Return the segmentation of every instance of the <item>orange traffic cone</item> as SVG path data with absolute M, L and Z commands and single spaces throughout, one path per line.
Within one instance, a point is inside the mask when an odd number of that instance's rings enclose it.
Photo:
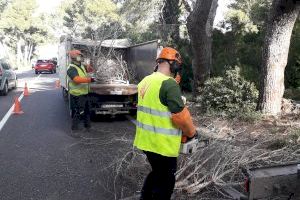
M 55 88 L 60 88 L 60 82 L 61 81 L 57 80 L 55 82 Z
M 27 83 L 25 83 L 24 92 L 24 96 L 29 96 L 30 95 L 29 92 L 27 85 Z
M 14 108 L 13 113 L 16 114 L 23 114 L 24 112 L 22 110 L 20 102 L 18 99 L 18 97 L 15 97 L 14 106 Z

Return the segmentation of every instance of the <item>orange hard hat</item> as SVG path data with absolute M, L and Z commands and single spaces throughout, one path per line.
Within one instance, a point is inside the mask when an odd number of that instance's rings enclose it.
M 166 47 L 162 49 L 159 55 L 156 60 L 161 59 L 163 59 L 173 61 L 177 61 L 180 66 L 182 64 L 182 60 L 181 56 L 178 51 L 170 47 Z
M 73 50 L 69 51 L 69 56 L 72 58 L 76 58 L 77 56 L 84 55 L 80 52 L 82 51 L 76 50 Z

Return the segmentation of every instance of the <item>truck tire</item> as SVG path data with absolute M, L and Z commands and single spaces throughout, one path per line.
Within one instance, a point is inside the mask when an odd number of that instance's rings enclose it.
M 35 70 L 35 74 L 38 74 L 38 72 L 39 71 Z
M 6 96 L 8 92 L 8 84 L 9 83 L 5 82 L 3 89 L 0 91 L 1 95 Z

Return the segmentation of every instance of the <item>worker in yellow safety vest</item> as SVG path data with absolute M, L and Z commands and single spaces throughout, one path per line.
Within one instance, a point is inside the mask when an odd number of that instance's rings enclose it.
M 68 78 L 68 89 L 70 96 L 70 105 L 72 121 L 71 129 L 73 137 L 80 137 L 80 127 L 79 127 L 81 120 L 83 120 L 85 129 L 89 131 L 91 127 L 90 118 L 90 106 L 88 92 L 89 94 L 89 83 L 94 82 L 94 78 L 88 77 L 87 72 L 85 68 L 82 64 L 83 60 L 83 54 L 78 50 L 72 50 L 68 52 L 71 59 L 71 63 L 68 68 L 67 72 Z
M 138 85 L 138 105 L 136 131 L 134 145 L 145 153 L 152 168 L 144 183 L 141 193 L 141 200 L 169 200 L 173 192 L 175 181 L 175 174 L 177 167 L 177 158 L 179 154 L 182 137 L 193 138 L 196 134 L 196 130 L 193 124 L 190 113 L 184 103 L 182 99 L 181 91 L 179 86 L 175 79 L 181 69 L 182 61 L 181 57 L 177 50 L 167 47 L 162 49 L 156 61 L 157 65 L 154 73 L 144 78 Z

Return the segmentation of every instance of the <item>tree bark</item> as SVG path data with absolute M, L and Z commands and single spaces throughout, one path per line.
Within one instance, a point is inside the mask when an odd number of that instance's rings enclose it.
M 28 63 L 30 63 L 32 55 L 33 49 L 33 44 L 31 43 L 30 45 L 29 52 L 27 60 Z
M 213 24 L 216 13 L 216 10 L 218 6 L 218 0 L 197 0 L 194 8 L 190 14 L 187 20 L 187 25 L 188 31 L 191 41 L 192 48 L 193 54 L 193 59 L 192 64 L 194 80 L 193 83 L 193 90 L 194 96 L 196 96 L 198 87 L 200 86 L 210 77 L 210 73 L 212 65 L 212 36 Z
M 17 63 L 18 69 L 21 65 L 22 53 L 22 39 L 18 39 L 17 44 Z
M 23 56 L 24 54 L 23 59 L 22 63 L 24 64 L 27 64 L 27 59 L 29 51 L 29 49 L 28 44 L 25 44 L 24 51 Z
M 287 62 L 288 55 L 292 31 L 300 9 L 300 3 L 296 3 L 292 0 L 274 0 L 269 14 L 266 33 L 264 45 L 263 50 L 262 63 L 260 85 L 260 92 L 258 104 L 257 109 L 261 111 L 265 114 L 272 115 L 278 115 L 281 111 L 282 99 L 284 91 L 284 73 Z

